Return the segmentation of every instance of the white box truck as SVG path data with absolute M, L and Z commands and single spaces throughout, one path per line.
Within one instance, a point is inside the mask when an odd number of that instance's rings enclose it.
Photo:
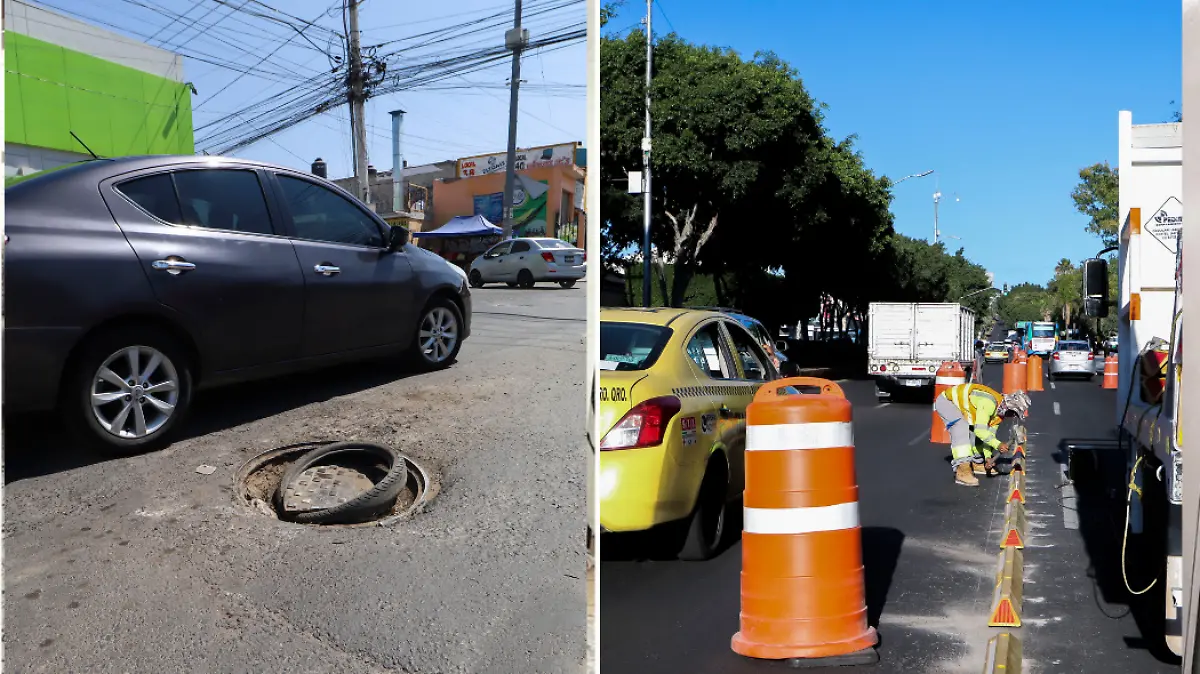
M 975 315 L 968 307 L 955 303 L 900 303 L 878 302 L 869 304 L 868 371 L 875 378 L 877 397 L 888 400 L 897 389 L 932 387 L 939 366 L 946 361 L 958 361 L 966 369 L 973 367 L 974 353 Z
M 1183 123 L 1133 125 L 1131 112 L 1120 111 L 1118 128 L 1119 148 L 1119 294 L 1114 305 L 1118 326 L 1117 352 L 1119 373 L 1115 415 L 1119 448 L 1125 451 L 1126 475 L 1138 488 L 1125 495 L 1130 498 L 1128 527 L 1131 534 L 1147 534 L 1138 546 L 1130 544 L 1124 554 L 1149 555 L 1162 575 L 1155 588 L 1164 604 L 1165 621 L 1163 639 L 1174 654 L 1183 654 L 1184 618 L 1188 599 L 1195 596 L 1195 587 L 1188 587 L 1183 571 L 1182 521 L 1183 505 L 1182 375 L 1183 295 L 1182 263 Z M 1099 258 L 1086 262 L 1084 295 L 1089 299 L 1086 315 L 1106 315 L 1100 308 L 1107 298 L 1107 267 Z M 1165 371 L 1165 392 L 1146 371 Z M 1139 578 L 1131 583 L 1144 586 L 1148 581 Z M 1196 496 L 1188 496 L 1194 509 Z

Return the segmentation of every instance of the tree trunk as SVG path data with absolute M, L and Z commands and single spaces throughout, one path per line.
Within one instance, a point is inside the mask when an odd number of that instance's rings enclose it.
M 672 281 L 672 286 L 670 300 L 670 307 L 681 307 L 685 298 L 686 292 L 694 275 L 694 271 L 690 265 L 684 264 L 677 260 L 674 269 L 674 275 Z
M 669 304 L 670 294 L 668 290 L 668 285 L 665 267 L 665 261 L 660 257 L 653 266 L 658 270 L 659 274 L 657 279 L 659 283 L 661 296 L 664 304 Z

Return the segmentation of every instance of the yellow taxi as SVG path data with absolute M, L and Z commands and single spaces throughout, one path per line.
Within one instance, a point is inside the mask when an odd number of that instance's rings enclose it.
M 666 308 L 632 309 L 602 309 L 600 319 L 599 431 L 601 435 L 598 486 L 601 533 L 639 531 L 662 525 L 667 536 L 678 536 L 680 558 L 698 561 L 713 557 L 727 538 L 728 504 L 740 497 L 744 485 L 745 410 L 762 384 L 779 376 L 770 358 L 754 338 L 736 319 L 717 311 Z
M 1001 342 L 993 342 L 988 344 L 984 351 L 984 360 L 988 363 L 1000 363 L 1007 362 L 1010 355 L 1009 346 Z

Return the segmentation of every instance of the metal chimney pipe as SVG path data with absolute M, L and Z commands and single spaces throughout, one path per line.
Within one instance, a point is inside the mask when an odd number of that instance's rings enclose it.
M 401 135 L 403 116 L 406 112 L 402 110 L 394 110 L 389 113 L 392 118 L 392 149 L 393 159 L 392 182 L 393 196 L 392 211 L 398 213 L 402 212 L 406 206 L 406 201 L 403 188 L 405 184 L 403 177 L 405 164 L 403 160 L 401 149 Z

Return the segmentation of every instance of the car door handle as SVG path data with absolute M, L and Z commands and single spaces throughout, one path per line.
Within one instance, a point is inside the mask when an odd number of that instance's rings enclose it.
M 196 265 L 176 256 L 172 256 L 165 259 L 157 260 L 152 263 L 152 268 L 156 270 L 166 271 L 170 274 L 175 275 L 194 270 Z
M 318 264 L 313 267 L 316 273 L 326 276 L 332 276 L 340 273 L 340 269 L 339 267 L 327 264 Z

